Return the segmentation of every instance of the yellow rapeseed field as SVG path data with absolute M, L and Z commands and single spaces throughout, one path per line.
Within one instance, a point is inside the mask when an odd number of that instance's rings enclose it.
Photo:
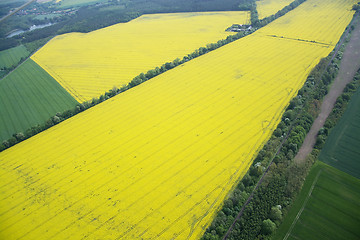
M 276 13 L 295 0 L 257 0 L 256 3 L 258 14 L 259 19 L 263 19 L 264 18 L 272 15 Z
M 225 32 L 225 29 L 236 23 L 247 23 L 249 19 L 249 12 L 209 12 L 205 13 L 184 13 L 144 15 L 139 18 L 126 23 L 119 24 L 85 34 L 81 33 L 72 33 L 59 36 L 53 39 L 35 54 L 31 58 L 40 65 L 80 102 L 97 97 L 115 86 L 119 87 L 129 82 L 137 75 L 159 66 L 167 62 L 180 58 L 209 43 L 216 42 L 233 33 Z
M 303 84 L 310 70 L 333 49 L 333 45 L 329 45 L 271 37 L 265 35 L 278 25 L 275 21 L 259 33 L 253 34 L 193 60 L 94 107 L 1 153 L 0 154 L 0 239 L 173 239 L 199 239 L 212 220 L 229 192 L 248 169 L 255 155 L 272 133 L 289 101 Z M 334 28 L 344 30 L 352 15 L 349 8 L 353 2 L 346 0 L 309 0 L 293 12 L 301 12 L 303 8 L 317 5 L 320 12 L 329 10 L 328 24 L 319 25 L 318 34 L 328 43 L 338 41 L 342 31 L 329 34 Z M 309 11 L 309 15 L 294 19 L 295 14 L 287 15 L 278 20 L 288 19 L 284 33 L 303 21 L 302 30 L 305 34 L 317 25 L 316 11 Z M 347 21 L 333 21 L 345 17 Z
M 327 44 L 336 45 L 338 38 L 336 37 L 343 32 L 345 27 L 349 22 L 349 20 L 352 16 L 348 14 L 344 14 L 344 6 L 346 6 L 346 10 L 350 11 L 353 5 L 357 1 L 350 1 L 342 0 L 330 2 L 328 7 L 323 7 L 323 3 L 320 1 L 313 1 L 313 5 L 302 3 L 296 11 L 291 11 L 288 13 L 286 18 L 280 18 L 271 24 L 271 28 L 263 28 L 259 30 L 259 33 L 270 36 L 283 38 L 292 41 L 310 41 L 325 45 Z M 313 26 L 311 28 L 307 28 L 308 24 Z M 291 24 L 291 28 L 287 27 Z

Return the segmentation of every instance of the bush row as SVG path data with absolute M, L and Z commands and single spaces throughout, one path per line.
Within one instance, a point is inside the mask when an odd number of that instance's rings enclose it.
M 348 83 L 343 92 L 337 99 L 331 114 L 330 114 L 325 123 L 323 128 L 321 128 L 318 134 L 314 148 L 320 150 L 322 149 L 325 143 L 326 138 L 328 137 L 331 131 L 336 125 L 344 113 L 349 102 L 350 102 L 352 95 L 356 92 L 360 85 L 360 69 L 359 69 L 356 74 L 352 82 Z

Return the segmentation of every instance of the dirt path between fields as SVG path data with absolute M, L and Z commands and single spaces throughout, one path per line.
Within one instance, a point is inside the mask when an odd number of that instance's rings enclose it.
M 355 19 L 354 24 L 355 29 L 353 30 L 351 38 L 345 49 L 340 66 L 339 70 L 338 75 L 331 86 L 330 90 L 326 96 L 325 96 L 321 106 L 320 114 L 315 120 L 309 132 L 305 138 L 304 142 L 295 158 L 295 162 L 302 163 L 311 152 L 315 144 L 317 135 L 319 131 L 323 126 L 327 118 L 331 112 L 333 108 L 337 98 L 341 95 L 346 85 L 353 80 L 356 72 L 360 67 L 360 31 L 359 16 Z

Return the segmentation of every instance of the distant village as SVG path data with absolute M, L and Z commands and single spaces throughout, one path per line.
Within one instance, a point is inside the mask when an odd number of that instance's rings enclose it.
M 30 8 L 32 9 L 21 10 L 17 12 L 17 15 L 40 15 L 53 14 L 70 15 L 76 12 L 77 11 L 76 9 L 72 9 L 56 10 L 49 12 L 43 11 L 39 11 L 39 9 L 35 8 Z

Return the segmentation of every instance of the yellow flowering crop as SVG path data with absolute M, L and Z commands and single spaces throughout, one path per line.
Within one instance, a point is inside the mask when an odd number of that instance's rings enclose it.
M 256 3 L 258 14 L 259 19 L 263 19 L 264 18 L 272 15 L 276 13 L 295 0 L 257 0 Z
M 267 26 L 263 30 L 227 45 L 173 69 L 65 121 L 1 153 L 0 160 L 0 239 L 174 239 L 199 239 L 212 220 L 229 192 L 248 169 L 255 155 L 272 133 L 291 98 L 295 96 L 310 71 L 322 57 L 327 56 L 334 46 L 267 36 L 277 26 L 276 22 Z M 353 2 L 342 0 L 309 0 L 293 12 L 301 12 L 304 7 L 318 5 L 321 12 L 327 9 L 332 18 L 328 17 L 328 24 L 320 25 L 318 31 L 325 42 L 337 42 L 342 32 L 326 34 L 335 27 L 344 30 L 353 13 L 348 10 Z M 283 28 L 285 33 L 300 21 L 304 22 L 301 31 L 306 33 L 317 24 L 316 11 L 310 11 L 309 15 L 294 19 L 295 14 L 284 16 L 280 21 L 287 19 L 287 28 Z M 347 21 L 332 21 L 346 16 Z M 343 10 L 333 11 L 334 6 Z
M 249 12 L 210 12 L 206 13 L 184 13 L 144 15 L 132 21 L 115 25 L 86 34 L 78 33 L 72 33 L 59 36 L 53 39 L 35 54 L 31 58 L 40 65 L 80 102 L 97 97 L 115 86 L 119 87 L 129 82 L 136 76 L 141 73 L 162 65 L 177 58 L 181 58 L 198 48 L 225 38 L 232 33 L 226 32 L 225 29 L 236 23 L 245 23 L 249 21 Z
M 348 24 L 352 17 L 353 16 L 347 13 L 351 10 L 352 5 L 357 2 L 352 0 L 324 1 L 330 5 L 328 6 L 323 6 L 323 0 L 312 1 L 313 5 L 302 3 L 297 9 L 286 14 L 286 17 L 282 17 L 271 23 L 271 27 L 267 28 L 263 28 L 259 30 L 259 33 L 269 36 L 274 36 L 290 40 L 291 41 L 312 41 L 317 43 L 326 45 L 327 44 L 335 45 L 338 40 L 338 36 L 344 31 L 344 27 Z M 287 27 L 291 24 L 291 28 Z M 311 28 L 307 27 L 311 24 Z

